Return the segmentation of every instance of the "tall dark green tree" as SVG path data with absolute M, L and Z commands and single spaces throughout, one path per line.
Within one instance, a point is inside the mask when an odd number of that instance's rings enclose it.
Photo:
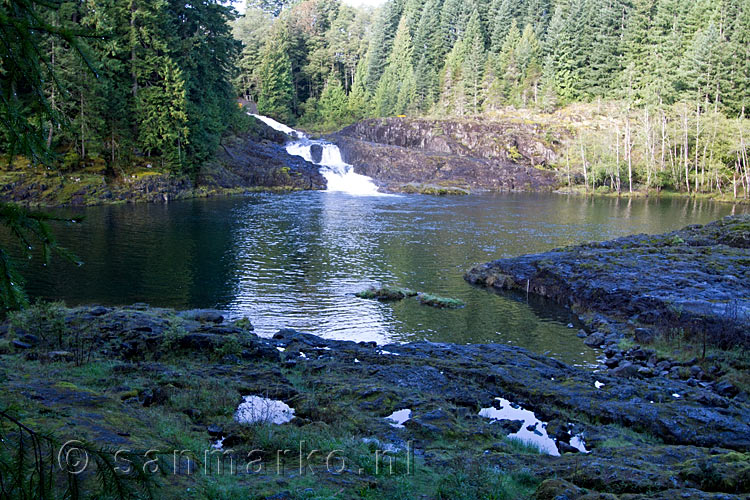
M 369 92 L 374 93 L 380 78 L 384 73 L 388 58 L 391 51 L 398 27 L 402 9 L 401 0 L 389 0 L 384 6 L 374 25 L 368 52 L 368 66 L 365 84 Z
M 258 101 L 258 112 L 273 117 L 280 121 L 287 123 L 293 123 L 294 119 L 293 113 L 294 95 L 291 70 L 291 63 L 284 48 L 283 36 L 279 34 L 276 38 L 269 41 L 266 47 L 261 68 L 261 77 L 262 83 Z
M 464 93 L 466 97 L 468 108 L 472 114 L 476 114 L 480 111 L 483 98 L 482 93 L 482 89 L 483 73 L 486 61 L 486 56 L 484 48 L 485 43 L 481 28 L 481 24 L 478 10 L 475 9 L 470 18 L 462 43 L 464 44 L 463 79 Z

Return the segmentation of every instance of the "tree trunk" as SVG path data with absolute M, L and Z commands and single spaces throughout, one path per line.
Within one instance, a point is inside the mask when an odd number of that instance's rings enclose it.
M 585 190 L 588 191 L 588 175 L 586 162 L 585 153 L 583 142 L 581 137 L 580 143 L 580 147 L 582 159 L 583 168 L 584 172 Z

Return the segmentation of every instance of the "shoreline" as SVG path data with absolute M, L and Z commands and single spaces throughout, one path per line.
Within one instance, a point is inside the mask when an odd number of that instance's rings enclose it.
M 62 182 L 59 188 L 55 190 L 45 189 L 41 192 L 30 189 L 24 192 L 25 198 L 19 199 L 0 194 L 2 201 L 40 209 L 82 207 L 124 204 L 147 203 L 168 203 L 173 201 L 208 198 L 241 196 L 254 193 L 287 193 L 310 190 L 317 191 L 321 189 L 311 189 L 293 185 L 267 186 L 249 186 L 228 188 L 217 186 L 194 186 L 188 179 L 155 172 L 148 172 L 141 177 L 148 182 L 143 182 L 139 179 L 131 183 L 137 186 L 130 190 L 117 187 L 126 184 L 121 181 L 107 181 L 106 176 L 75 173 L 53 176 L 58 179 L 65 177 L 70 179 L 85 178 L 85 182 Z M 450 185 L 413 183 L 404 185 L 403 189 L 391 190 L 386 188 L 383 192 L 397 194 L 420 194 L 434 196 L 452 196 L 497 195 L 523 193 L 540 194 L 551 194 L 584 198 L 628 199 L 673 199 L 709 202 L 743 206 L 750 205 L 750 199 L 739 198 L 735 200 L 706 193 L 698 194 L 668 191 L 639 191 L 618 193 L 586 192 L 579 186 L 554 190 L 526 191 L 489 190 L 481 191 L 472 191 Z M 52 202 L 44 200 L 43 196 L 54 199 L 64 195 L 68 201 Z M 115 187 L 98 196 L 96 191 L 99 186 Z M 70 194 L 85 191 L 95 185 L 93 197 L 88 194 Z M 20 171 L 2 173 L 23 177 L 28 172 Z M 39 179 L 32 179 L 31 185 L 37 184 Z
M 63 317 L 71 338 L 85 338 L 87 358 L 74 348 L 65 351 L 37 334 L 33 311 L 22 327 L 2 325 L 2 401 L 22 401 L 20 416 L 40 427 L 71 422 L 55 432 L 61 442 L 75 438 L 110 449 L 211 450 L 240 461 L 253 449 L 266 469 L 232 479 L 265 497 L 312 488 L 322 494 L 344 488 L 344 498 L 354 498 L 363 485 L 388 498 L 403 498 L 400 488 L 407 488 L 409 498 L 432 492 L 434 487 L 471 466 L 482 476 L 500 478 L 514 497 L 543 491 L 629 494 L 691 492 L 704 499 L 710 490 L 731 498 L 748 490 L 740 471 L 748 464 L 750 407 L 744 399 L 719 395 L 711 389 L 670 378 L 628 378 L 576 368 L 521 348 L 496 344 L 465 345 L 418 342 L 380 346 L 365 342 L 335 341 L 285 328 L 269 339 L 256 336 L 248 319 L 225 323 L 220 310 L 175 311 L 138 304 L 124 307 L 95 306 L 45 311 L 48 318 Z M 291 421 L 279 425 L 265 419 L 248 424 L 238 420 L 238 410 L 249 395 L 272 404 L 282 402 L 294 411 Z M 215 474 L 170 474 L 159 490 L 166 498 L 188 485 L 200 488 L 219 480 Z M 307 474 L 296 474 L 298 450 L 336 450 L 347 465 L 331 473 L 319 456 L 302 455 Z M 511 403 L 533 414 L 490 417 Z M 294 450 L 281 463 L 282 475 L 275 475 L 276 450 Z M 700 465 L 706 460 L 715 465 L 710 487 Z M 393 473 L 382 473 L 382 456 L 392 456 Z M 196 455 L 196 468 L 214 463 Z M 523 444 L 516 435 L 530 436 L 533 444 Z M 169 470 L 171 454 L 160 465 Z M 617 482 L 605 479 L 616 469 Z M 536 430 L 522 433 L 526 425 Z

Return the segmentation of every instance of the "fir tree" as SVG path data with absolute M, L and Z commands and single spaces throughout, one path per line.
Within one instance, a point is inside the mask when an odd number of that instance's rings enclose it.
M 367 65 L 367 58 L 363 58 L 359 62 L 356 69 L 351 91 L 348 97 L 348 107 L 350 116 L 355 120 L 359 120 L 371 116 L 372 112 L 372 100 L 370 95 L 365 88 L 365 77 Z
M 378 83 L 385 70 L 388 58 L 391 51 L 399 24 L 402 8 L 399 0 L 389 0 L 384 6 L 374 26 L 368 52 L 368 65 L 365 85 L 369 92 L 374 92 L 378 85 Z
M 142 88 L 139 92 L 137 106 L 140 112 L 139 142 L 146 152 L 160 154 L 163 163 L 176 171 L 180 171 L 183 159 L 183 151 L 188 136 L 185 90 L 181 71 L 171 59 L 164 58 L 158 73 L 159 77 L 159 83 Z
M 479 112 L 482 99 L 481 93 L 482 89 L 483 72 L 486 61 L 484 46 L 484 38 L 481 31 L 481 27 L 478 10 L 474 10 L 468 24 L 463 42 L 465 45 L 464 51 L 463 72 L 463 79 L 464 93 L 471 112 L 475 114 Z
M 392 51 L 388 58 L 386 69 L 379 83 L 374 97 L 376 114 L 380 116 L 388 116 L 394 114 L 403 114 L 412 108 L 416 92 L 416 82 L 412 64 L 413 50 L 407 22 L 403 19 L 399 24 Z
M 534 31 L 536 37 L 541 38 L 545 33 L 551 17 L 551 7 L 550 0 L 530 0 L 527 5 L 523 22 L 524 29 L 527 26 L 531 26 Z
M 514 0 L 496 0 L 493 8 L 494 14 L 491 25 L 490 48 L 492 52 L 499 54 L 508 32 L 514 19 L 512 7 Z
M 290 60 L 281 43 L 271 41 L 267 44 L 261 70 L 262 87 L 258 99 L 258 109 L 260 113 L 273 117 L 285 123 L 293 123 L 292 109 L 294 100 Z
M 338 75 L 332 75 L 328 80 L 324 89 L 318 102 L 318 111 L 324 122 L 324 124 L 332 128 L 346 121 L 349 114 L 348 100 Z

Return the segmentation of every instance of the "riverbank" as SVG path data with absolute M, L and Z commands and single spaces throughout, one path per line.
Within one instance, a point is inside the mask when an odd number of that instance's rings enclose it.
M 58 444 L 74 439 L 111 450 L 128 449 L 136 465 L 153 458 L 165 475 L 153 474 L 161 498 L 440 498 L 521 497 L 553 498 L 568 491 L 571 499 L 598 492 L 633 498 L 656 495 L 666 498 L 731 498 L 750 491 L 750 407 L 746 396 L 725 397 L 708 388 L 669 378 L 627 379 L 568 366 L 558 361 L 505 345 L 460 345 L 423 342 L 387 345 L 328 340 L 286 329 L 268 339 L 256 337 L 247 319 L 227 323 L 218 311 L 181 312 L 138 305 L 120 308 L 90 307 L 67 309 L 51 306 L 33 308 L 0 329 L 2 407 L 36 431 L 52 430 Z M 258 422 L 238 423 L 238 406 L 254 400 Z M 277 400 L 294 409 L 293 420 L 279 425 L 271 422 L 278 416 Z M 534 412 L 534 417 L 517 412 L 505 415 L 481 408 L 512 409 L 498 397 Z M 78 477 L 88 489 L 94 484 L 93 465 Z M 533 436 L 537 445 L 523 445 L 514 435 Z M 223 471 L 217 472 L 216 454 L 224 452 Z M 230 455 L 234 461 L 234 473 L 227 472 Z
M 659 200 L 662 199 L 684 199 L 740 205 L 746 205 L 750 204 L 750 198 L 746 198 L 741 196 L 735 198 L 732 194 L 709 193 L 689 193 L 677 191 L 667 190 L 646 189 L 642 187 L 635 189 L 632 193 L 626 190 L 619 193 L 608 188 L 604 189 L 597 189 L 596 191 L 586 190 L 584 186 L 579 185 L 561 187 L 555 191 L 557 194 L 596 197 L 615 198 L 627 200 L 647 198 Z
M 34 206 L 50 207 L 65 206 L 86 206 L 115 203 L 166 202 L 184 199 L 239 194 L 262 191 L 325 190 L 326 182 L 316 166 L 299 157 L 287 154 L 284 145 L 290 138 L 286 135 L 249 116 L 250 123 L 248 131 L 225 136 L 218 151 L 213 158 L 202 165 L 196 177 L 176 176 L 141 158 L 138 165 L 126 172 L 106 173 L 103 166 L 74 167 L 72 171 L 53 170 L 43 165 L 32 165 L 28 160 L 19 157 L 0 171 L 0 200 Z

